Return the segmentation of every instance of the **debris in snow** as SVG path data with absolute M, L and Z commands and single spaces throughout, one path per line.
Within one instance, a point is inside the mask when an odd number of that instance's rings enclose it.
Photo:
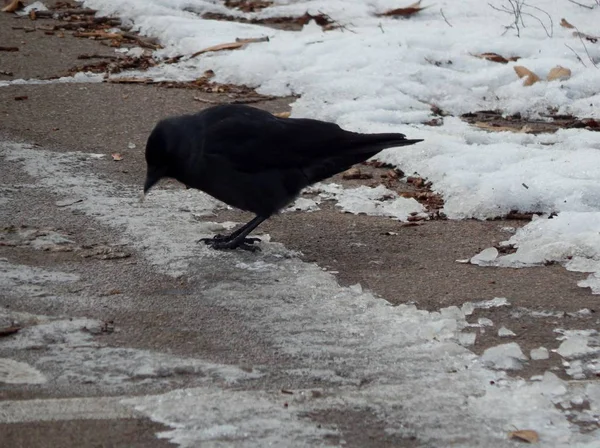
M 533 360 L 544 360 L 549 358 L 549 351 L 544 347 L 538 347 L 540 348 L 532 349 L 530 352 L 530 358 Z
M 512 331 L 508 329 L 504 326 L 502 326 L 498 331 L 498 336 L 501 337 L 512 337 L 517 335 Z
M 478 254 L 474 256 L 470 259 L 470 263 L 473 264 L 483 266 L 489 265 L 497 259 L 499 254 L 498 250 L 494 246 L 489 248 L 485 249 Z
M 526 86 L 530 86 L 541 80 L 540 77 L 530 70 L 523 66 L 514 66 L 514 70 L 519 78 L 525 78 L 523 85 Z
M 506 58 L 496 53 L 489 52 L 491 53 L 485 53 L 475 54 L 472 56 L 490 61 L 499 63 L 506 64 L 511 61 L 516 61 L 521 58 L 517 57 L 512 57 Z
M 566 80 L 570 78 L 572 73 L 570 69 L 560 66 L 555 66 L 557 67 L 552 68 L 547 76 L 547 81 L 562 80 Z
M 568 22 L 565 18 L 562 18 L 560 22 L 560 25 L 565 28 L 572 29 L 576 27 L 574 26 Z
M 380 16 L 403 17 L 409 17 L 429 7 L 428 6 L 424 7 L 421 5 L 422 0 L 417 1 L 405 7 L 397 8 L 377 15 Z
M 522 362 L 528 359 L 523 353 L 520 347 L 517 343 L 513 342 L 512 343 L 504 344 L 486 349 L 480 359 L 483 364 L 497 370 L 519 370 L 522 366 Z
M 533 443 L 537 443 L 539 440 L 539 436 L 537 432 L 533 430 L 517 430 L 509 433 L 508 436 L 509 439 L 514 439 L 523 442 L 532 444 Z
M 488 309 L 496 307 L 509 306 L 510 306 L 510 304 L 506 298 L 500 298 L 498 297 L 493 299 L 484 301 L 477 302 L 473 303 L 474 308 L 484 309 Z
M 342 178 L 346 180 L 363 179 L 370 179 L 374 176 L 368 173 L 362 173 L 360 169 L 357 167 L 353 167 L 342 173 Z

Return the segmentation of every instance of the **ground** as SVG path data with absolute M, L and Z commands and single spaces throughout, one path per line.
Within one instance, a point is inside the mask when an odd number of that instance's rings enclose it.
M 362 447 L 439 446 L 422 434 L 414 418 L 400 423 L 405 431 L 389 432 L 384 422 L 395 415 L 378 403 L 365 406 L 308 406 L 297 397 L 307 394 L 333 396 L 343 390 L 352 398 L 365 385 L 380 383 L 368 360 L 332 367 L 335 354 L 334 334 L 317 336 L 328 327 L 305 329 L 323 341 L 324 353 L 291 355 L 290 343 L 283 334 L 287 329 L 300 332 L 285 313 L 298 313 L 298 322 L 319 311 L 310 309 L 310 302 L 293 305 L 294 295 L 311 286 L 293 278 L 292 271 L 311 279 L 324 270 L 332 272 L 341 286 L 362 285 L 362 289 L 395 305 L 412 304 L 427 312 L 495 298 L 507 298 L 511 305 L 474 310 L 469 322 L 488 317 L 494 325 L 479 334 L 471 350 L 480 356 L 488 347 L 516 341 L 527 355 L 534 347 L 558 348 L 555 330 L 594 328 L 597 298 L 576 283 L 586 275 L 569 272 L 558 265 L 520 269 L 485 268 L 456 262 L 511 237 L 507 228 L 523 226 L 527 221 L 430 220 L 411 227 L 388 218 L 340 213 L 332 203 L 311 212 L 285 212 L 261 225 L 259 232 L 278 244 L 260 254 L 234 253 L 214 258 L 193 239 L 194 213 L 183 206 L 169 209 L 160 197 L 150 195 L 145 216 L 129 212 L 133 191 L 139 191 L 145 174 L 143 150 L 149 130 L 163 117 L 196 111 L 210 105 L 193 97 L 219 101 L 223 95 L 153 85 L 52 83 L 41 85 L 11 85 L 0 88 L 0 136 L 2 141 L 33 144 L 32 150 L 6 149 L 0 169 L 2 200 L 0 254 L 5 285 L 0 290 L 0 302 L 8 320 L 18 320 L 25 327 L 63 321 L 38 340 L 30 335 L 10 344 L 20 333 L 0 338 L 0 355 L 37 367 L 50 381 L 3 384 L 0 390 L 0 431 L 6 447 L 72 446 L 168 446 L 179 438 L 157 438 L 154 434 L 171 429 L 159 422 L 173 421 L 156 411 L 140 411 L 151 402 L 138 402 L 136 410 L 123 416 L 115 405 L 93 411 L 93 404 L 102 397 L 145 397 L 188 389 L 216 396 L 215 403 L 237 403 L 223 411 L 223 421 L 231 421 L 236 406 L 243 410 L 246 396 L 262 411 L 261 403 L 279 403 L 286 412 L 298 400 L 298 417 L 312 425 L 285 420 L 302 442 Z M 80 63 L 78 54 L 112 54 L 112 49 L 97 41 L 12 29 L 14 25 L 33 24 L 4 13 L 0 17 L 0 41 L 21 51 L 0 54 L 1 80 L 58 77 Z M 530 361 L 511 375 L 529 378 L 549 370 L 567 380 L 560 355 L 551 352 L 548 360 Z M 171 276 L 156 267 L 163 238 L 184 238 L 179 261 L 176 248 L 164 256 L 183 263 L 182 271 Z M 210 221 L 244 223 L 252 216 L 217 207 Z M 295 98 L 281 98 L 252 104 L 274 113 L 287 112 Z M 360 168 L 374 173 L 373 180 L 347 181 L 338 176 L 333 180 L 347 186 L 374 183 L 386 168 Z M 321 375 L 289 375 L 309 367 L 326 372 Z M 81 192 L 94 191 L 108 202 L 89 206 L 95 200 Z M 165 190 L 191 195 L 175 183 L 164 183 Z M 517 334 L 511 338 L 498 337 L 497 332 L 503 325 Z M 262 273 L 257 260 L 282 274 Z M 283 311 L 279 325 L 276 310 L 269 310 L 269 300 Z M 281 281 L 297 292 L 286 292 L 274 286 Z M 411 413 L 411 399 L 398 397 Z M 122 154 L 122 161 L 112 161 L 111 153 Z M 171 216 L 176 235 L 168 236 Z M 326 279 L 325 291 L 338 291 Z M 265 418 L 271 418 L 269 406 L 264 405 Z M 160 247 L 147 256 L 145 247 Z M 141 360 L 139 365 L 128 365 L 128 359 Z M 338 312 L 323 308 L 324 317 Z M 178 227 L 183 215 L 187 227 Z M 299 354 L 304 340 L 298 336 Z M 74 410 L 80 398 L 82 411 Z M 292 267 L 272 267 L 285 262 Z

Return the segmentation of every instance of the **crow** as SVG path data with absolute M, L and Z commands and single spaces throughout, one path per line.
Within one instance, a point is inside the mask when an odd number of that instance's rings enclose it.
M 216 249 L 235 249 L 256 250 L 256 238 L 247 238 L 248 234 L 264 221 L 294 201 L 305 187 L 334 175 L 370 158 L 386 148 L 410 145 L 423 141 L 418 139 L 407 139 L 400 133 L 363 134 L 344 130 L 336 124 L 312 119 L 281 118 L 263 110 L 243 105 L 218 105 L 203 110 L 197 113 L 164 119 L 157 124 L 148 138 L 146 148 L 147 175 L 144 186 L 144 195 L 163 177 L 174 178 L 188 187 L 200 190 L 233 207 L 254 213 L 256 217 L 229 235 L 217 235 L 213 238 L 200 240 Z

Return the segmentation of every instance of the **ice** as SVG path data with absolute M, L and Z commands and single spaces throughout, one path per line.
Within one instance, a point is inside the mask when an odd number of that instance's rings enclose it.
M 549 351 L 544 347 L 538 347 L 540 348 L 532 349 L 530 352 L 530 358 L 533 360 L 544 360 L 549 358 Z
M 401 197 L 395 192 L 382 185 L 375 187 L 362 186 L 355 188 L 343 188 L 340 184 L 331 183 L 329 184 L 317 184 L 306 190 L 310 192 L 319 192 L 319 197 L 323 200 L 333 200 L 337 201 L 336 206 L 349 213 L 358 214 L 365 214 L 373 216 L 385 216 L 394 218 L 402 221 L 406 221 L 409 215 L 423 213 L 425 210 L 423 206 L 414 199 Z
M 485 318 L 481 317 L 483 318 L 478 318 L 477 324 L 472 324 L 472 326 L 486 327 L 490 327 L 494 326 L 494 324 L 492 320 L 488 318 Z
M 485 249 L 478 254 L 474 256 L 470 259 L 470 263 L 472 264 L 486 266 L 484 265 L 488 265 L 496 260 L 499 254 L 498 250 L 493 247 Z
M 0 383 L 15 384 L 42 384 L 47 381 L 46 377 L 36 369 L 25 363 L 6 358 L 0 358 Z
M 496 297 L 496 298 L 489 300 L 472 303 L 475 308 L 484 309 L 490 309 L 495 307 L 510 306 L 510 304 L 506 298 L 504 298 Z
M 512 337 L 517 335 L 515 333 L 504 326 L 502 326 L 498 331 L 498 336 L 501 337 Z
M 306 198 L 299 198 L 285 210 L 287 211 L 312 211 L 319 210 L 318 204 L 315 200 Z
M 588 346 L 588 337 L 575 335 L 568 338 L 562 342 L 556 352 L 560 355 L 565 358 L 573 358 L 588 354 L 597 352 L 599 350 Z
M 464 346 L 469 346 L 474 345 L 474 344 L 476 340 L 476 333 L 459 333 L 458 338 L 459 343 Z
M 522 362 L 527 360 L 527 358 L 523 353 L 520 347 L 517 343 L 513 342 L 512 343 L 504 344 L 486 349 L 481 357 L 481 361 L 483 364 L 495 369 L 512 370 L 517 370 L 522 368 Z
M 20 16 L 25 16 L 29 15 L 31 11 L 47 11 L 48 9 L 41 1 L 37 1 L 28 5 L 22 9 L 16 11 L 16 14 Z

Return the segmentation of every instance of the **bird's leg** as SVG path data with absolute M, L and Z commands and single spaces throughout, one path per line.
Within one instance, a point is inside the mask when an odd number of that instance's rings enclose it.
M 239 248 L 252 251 L 260 249 L 252 244 L 257 241 L 261 240 L 257 238 L 247 238 L 245 237 L 269 217 L 256 216 L 249 222 L 231 234 L 232 235 L 224 236 L 218 235 L 213 238 L 204 238 L 200 240 L 206 244 L 218 250 Z

